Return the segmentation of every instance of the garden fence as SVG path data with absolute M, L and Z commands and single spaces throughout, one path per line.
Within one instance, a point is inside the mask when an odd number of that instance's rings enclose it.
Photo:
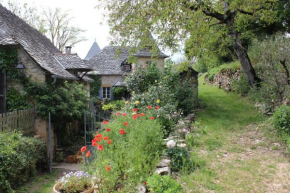
M 28 135 L 34 133 L 34 128 L 36 112 L 34 107 L 29 109 L 23 110 L 15 110 L 15 111 L 2 114 L 0 114 L 0 132 L 2 132 L 8 130 L 20 130 L 26 135 Z

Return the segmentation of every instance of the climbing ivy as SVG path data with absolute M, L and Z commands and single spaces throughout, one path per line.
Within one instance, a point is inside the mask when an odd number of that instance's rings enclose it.
M 15 68 L 18 62 L 17 57 L 17 50 L 12 48 L 1 48 L 0 51 L 0 70 L 2 70 L 2 72 L 6 73 L 7 77 L 7 79 L 16 79 L 18 78 L 17 69 Z
M 7 110 L 9 112 L 13 111 L 14 110 L 21 110 L 26 109 L 30 107 L 27 102 L 27 96 L 25 92 L 22 93 L 13 88 L 10 88 L 7 92 L 6 98 Z

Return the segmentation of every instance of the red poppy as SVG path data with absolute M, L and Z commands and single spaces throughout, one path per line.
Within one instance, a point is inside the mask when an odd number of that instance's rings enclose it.
M 127 116 L 127 114 L 125 113 L 123 113 L 122 116 Z
M 110 138 L 107 136 L 103 138 L 105 139 L 103 140 L 108 140 Z
M 91 155 L 90 150 L 86 153 L 86 157 L 91 157 Z
M 137 109 L 134 108 L 133 111 L 136 112 L 137 112 Z
M 109 128 L 106 129 L 107 133 L 108 132 L 112 130 Z
M 97 146 L 98 145 L 95 141 L 94 143 L 93 141 L 92 146 Z
M 96 142 L 98 140 L 96 138 L 92 140 L 92 143 Z
M 121 135 L 125 135 L 126 133 L 124 129 L 120 129 L 119 131 Z
M 97 147 L 98 151 L 102 151 L 103 149 L 103 145 L 101 144 Z
M 112 143 L 112 141 L 111 140 L 107 140 L 107 142 L 110 146 Z
M 87 148 L 88 147 L 84 146 L 81 148 L 81 152 L 85 152 Z
M 152 106 L 148 105 L 150 106 L 147 106 L 148 109 L 152 109 Z
M 156 105 L 155 109 L 159 109 L 161 107 L 157 106 Z
M 121 188 L 120 186 L 119 191 L 122 191 L 122 187 Z
M 106 170 L 109 171 L 111 170 L 111 167 L 110 166 L 106 166 Z
M 135 114 L 133 117 L 134 121 L 137 117 Z
M 141 112 L 140 116 L 144 116 L 146 114 L 142 113 Z
M 151 120 L 154 120 L 154 117 L 150 117 Z
M 126 126 L 128 125 L 128 122 L 124 122 L 123 125 Z
M 115 114 L 118 116 L 121 114 L 118 112 Z
M 145 187 L 147 184 L 145 181 L 144 183 Z
M 107 124 L 109 122 L 105 120 L 104 119 L 103 124 Z
M 97 141 L 101 141 L 103 139 L 103 135 L 102 134 L 99 134 L 95 135 L 96 142 Z

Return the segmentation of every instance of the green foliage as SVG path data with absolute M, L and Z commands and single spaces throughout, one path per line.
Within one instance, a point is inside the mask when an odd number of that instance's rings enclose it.
M 96 135 L 98 145 L 95 147 L 99 149 L 99 145 L 104 146 L 102 151 L 92 150 L 92 155 L 97 155 L 91 162 L 89 165 L 89 171 L 98 178 L 100 179 L 100 187 L 102 192 L 114 192 L 118 187 L 122 187 L 124 192 L 130 192 L 135 188 L 137 184 L 145 181 L 150 173 L 154 170 L 159 159 L 159 155 L 162 151 L 163 141 L 163 135 L 161 125 L 155 120 L 150 119 L 153 115 L 151 110 L 144 111 L 140 109 L 138 109 L 139 116 L 134 119 L 131 114 L 132 110 L 128 111 L 123 111 L 118 115 L 113 116 L 109 123 L 103 125 L 103 130 L 100 135 Z M 125 134 L 121 134 L 121 129 L 124 129 Z M 126 116 L 121 115 L 126 112 Z M 141 116 L 142 111 L 145 115 Z M 127 122 L 127 126 L 123 124 Z M 108 144 L 109 140 L 112 144 Z M 154 116 L 157 120 L 159 119 Z
M 232 89 L 237 93 L 242 95 L 243 96 L 247 95 L 248 94 L 250 90 L 250 86 L 244 74 L 245 73 L 241 73 L 240 78 L 239 80 L 232 80 Z
M 161 72 L 160 71 L 155 63 L 152 63 L 152 65 L 144 67 L 144 68 L 139 67 L 131 76 L 126 77 L 126 79 L 125 81 L 127 85 L 128 90 L 133 91 L 137 93 L 142 93 L 148 90 L 150 86 L 159 81 Z
M 45 155 L 45 145 L 44 141 L 37 139 L 28 137 L 24 137 L 21 133 L 15 132 L 4 133 L 6 132 L 0 134 L 0 192 L 11 192 L 13 188 L 17 187 L 18 185 L 22 184 L 28 180 L 31 176 L 35 175 L 37 163 L 44 161 Z
M 153 193 L 180 193 L 184 192 L 181 190 L 183 190 L 181 185 L 169 176 L 165 175 L 166 176 L 161 176 L 157 174 L 154 174 L 154 175 L 148 178 L 147 181 L 147 185 L 149 186 L 149 190 Z
M 101 80 L 100 76 L 96 75 L 89 75 L 89 78 L 93 79 L 94 81 L 90 83 L 90 97 L 94 98 L 98 98 L 99 96 L 99 92 L 101 85 Z
M 71 122 L 75 120 L 79 120 L 83 115 L 85 109 L 86 111 L 88 104 L 88 94 L 86 90 L 84 90 L 83 85 L 77 82 L 70 83 L 65 81 L 63 84 L 55 85 L 44 84 L 34 83 L 28 83 L 25 86 L 27 93 L 30 97 L 36 101 L 37 105 L 37 114 L 47 119 L 48 113 L 51 113 L 52 118 L 52 122 L 53 122 L 57 132 L 65 129 L 67 123 Z
M 126 87 L 115 87 L 114 86 L 113 91 L 114 100 L 122 100 L 122 99 L 125 95 L 127 91 Z
M 7 101 L 6 99 L 7 108 L 8 112 L 10 112 L 14 110 L 21 110 L 29 108 L 29 105 L 27 103 L 27 97 L 26 93 L 21 93 L 16 90 L 17 89 L 11 88 L 7 91 L 6 97 Z
M 175 146 L 176 147 L 169 148 L 167 149 L 167 153 L 171 158 L 172 159 L 171 168 L 174 171 L 178 171 L 183 169 L 183 167 L 185 167 L 189 170 L 191 169 L 189 168 L 191 165 L 190 154 L 187 148 Z
M 274 127 L 281 133 L 285 133 L 290 135 L 290 107 L 288 106 L 282 105 L 277 109 L 273 115 L 273 119 Z
M 17 58 L 17 51 L 16 49 L 6 48 L 1 48 L 0 51 L 0 70 L 2 70 L 7 75 L 7 79 L 17 79 L 18 77 L 16 66 L 18 61 Z
M 107 111 L 121 110 L 122 106 L 123 108 L 125 104 L 125 101 L 123 100 L 117 100 L 115 101 L 110 101 L 106 103 L 107 102 L 102 102 L 102 110 Z

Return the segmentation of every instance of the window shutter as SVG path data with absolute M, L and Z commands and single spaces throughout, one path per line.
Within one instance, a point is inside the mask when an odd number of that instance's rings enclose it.
M 111 87 L 110 91 L 111 93 L 110 92 L 111 98 L 111 100 L 115 100 L 114 99 L 113 93 L 114 87 Z
M 103 93 L 102 87 L 100 87 L 99 92 L 99 98 L 101 101 L 102 97 L 102 91 Z

